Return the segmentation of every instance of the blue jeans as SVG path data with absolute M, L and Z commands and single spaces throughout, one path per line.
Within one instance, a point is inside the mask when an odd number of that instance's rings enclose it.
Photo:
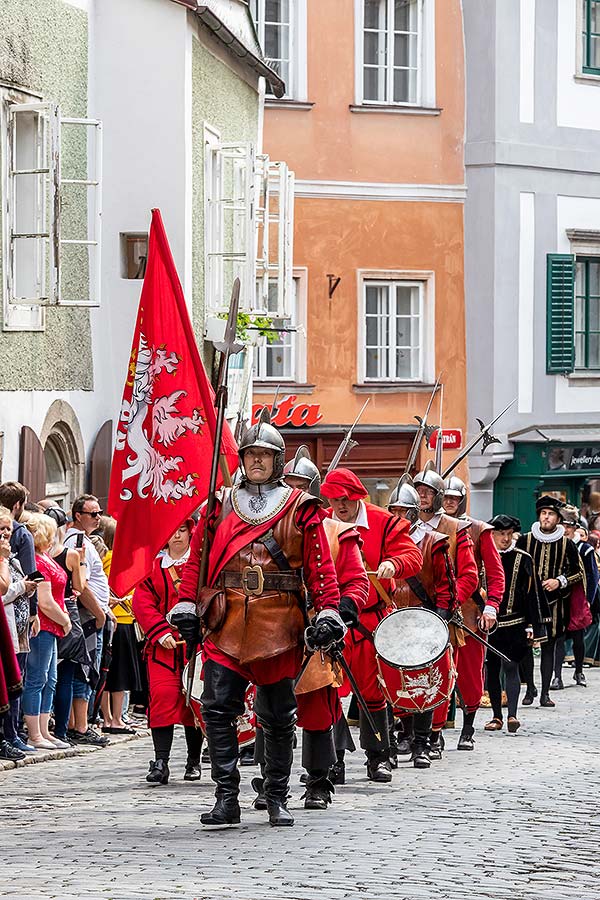
M 89 702 L 95 692 L 93 688 L 78 674 L 79 669 L 75 675 L 73 682 L 73 698 L 78 699 L 84 699 Z M 96 630 L 96 654 L 94 667 L 98 673 L 100 672 L 103 644 L 103 629 Z
M 77 664 L 70 660 L 62 660 L 58 666 L 58 676 L 54 702 L 55 736 L 63 741 L 66 737 L 73 697 L 73 688 L 75 668 Z
M 27 661 L 27 667 L 24 690 L 22 697 L 22 707 L 24 715 L 34 716 L 51 712 L 53 704 L 57 678 L 57 637 L 49 632 L 41 630 L 38 635 L 30 640 L 30 650 Z

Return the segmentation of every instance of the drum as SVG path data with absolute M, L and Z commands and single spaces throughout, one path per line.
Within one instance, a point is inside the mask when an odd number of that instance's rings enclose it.
M 237 723 L 238 741 L 241 748 L 255 742 L 256 733 L 254 709 L 256 690 L 255 685 L 248 685 L 245 696 L 245 709 L 243 714 L 238 717 Z M 203 686 L 201 653 L 197 654 L 190 705 L 204 733 L 205 729 L 200 702 Z M 182 679 L 184 696 L 187 696 L 187 683 L 189 663 L 184 667 Z
M 409 713 L 417 713 L 431 710 L 440 705 L 451 696 L 456 680 L 456 675 L 450 643 L 448 625 L 437 614 L 427 609 L 418 607 L 408 607 L 393 611 L 380 622 L 373 635 L 379 674 L 378 678 L 383 694 L 394 710 Z

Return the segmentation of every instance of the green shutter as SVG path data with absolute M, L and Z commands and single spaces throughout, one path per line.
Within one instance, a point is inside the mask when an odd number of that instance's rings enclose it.
M 547 366 L 546 370 L 548 374 L 569 373 L 574 370 L 575 358 L 574 313 L 575 269 L 575 256 L 570 254 L 547 254 Z

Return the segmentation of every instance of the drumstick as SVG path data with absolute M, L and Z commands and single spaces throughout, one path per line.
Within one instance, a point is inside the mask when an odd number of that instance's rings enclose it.
M 186 643 L 186 641 L 185 640 L 175 641 L 176 646 L 177 645 L 185 645 Z

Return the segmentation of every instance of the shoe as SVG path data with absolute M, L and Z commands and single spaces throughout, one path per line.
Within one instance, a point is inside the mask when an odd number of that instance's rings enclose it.
M 369 780 L 379 783 L 388 783 L 392 781 L 392 774 L 389 759 L 380 759 L 374 758 L 367 761 L 367 776 Z
M 542 694 L 540 697 L 540 707 L 546 707 L 551 708 L 556 706 L 555 702 L 550 698 L 549 694 Z
M 335 787 L 327 777 L 311 777 L 309 774 L 306 791 L 301 799 L 304 799 L 304 808 L 314 810 L 326 810 L 328 805 L 332 803 L 332 794 L 335 793 Z
M 338 760 L 337 762 L 333 764 L 329 770 L 329 781 L 334 785 L 345 785 L 345 761 Z
M 528 706 L 533 704 L 533 699 L 534 701 L 535 694 L 531 693 L 528 690 L 523 697 L 521 704 L 524 706 Z
M 218 797 L 212 810 L 208 813 L 203 813 L 200 818 L 202 825 L 228 825 L 239 824 L 241 820 L 241 810 L 237 798 L 230 798 Z
M 586 687 L 587 685 L 585 676 L 583 672 L 575 672 L 573 676 L 577 686 L 581 686 Z
M 267 808 L 269 816 L 269 821 L 270 825 L 275 827 L 284 826 L 294 826 L 294 818 L 287 808 L 287 804 L 280 800 L 271 799 L 267 798 Z
M 185 768 L 184 781 L 197 781 L 201 779 L 201 770 L 200 761 L 197 759 L 191 759 L 188 757 Z
M 6 740 L 0 740 L 0 759 L 15 761 L 25 759 L 26 754 L 17 748 L 13 746 Z
M 133 735 L 137 733 L 135 728 L 127 726 L 117 726 L 113 727 L 102 727 L 102 734 L 124 734 Z
M 405 756 L 411 754 L 412 750 L 412 740 L 404 736 L 399 742 L 398 740 L 397 751 L 398 755 Z
M 55 737 L 51 737 L 50 742 L 54 747 L 56 749 L 72 749 L 72 744 L 59 738 Z
M 241 748 L 240 752 L 239 761 L 240 766 L 252 766 L 256 764 L 254 758 L 254 744 Z
M 167 760 L 161 759 L 156 760 L 151 760 L 149 764 L 149 771 L 146 777 L 146 781 L 150 784 L 156 785 L 159 784 L 164 785 L 168 784 L 170 772 Z
M 431 767 L 431 761 L 427 752 L 427 740 L 424 736 L 420 738 L 415 738 L 413 745 L 413 749 L 411 759 L 415 768 L 424 769 Z
M 12 747 L 26 754 L 36 752 L 36 748 L 32 745 L 25 741 L 20 737 L 17 737 L 12 743 Z
M 556 677 L 552 679 L 548 690 L 564 690 L 564 685 L 561 677 Z
M 101 736 L 91 728 L 88 728 L 86 732 L 82 733 L 74 729 L 66 734 L 69 740 L 76 744 L 103 747 L 107 746 L 109 742 L 108 738 Z
M 267 803 L 264 791 L 264 779 L 260 777 L 256 777 L 251 780 L 251 786 L 257 795 L 252 803 L 255 810 L 267 810 Z
M 507 721 L 507 729 L 509 733 L 515 733 L 520 727 L 520 721 L 515 717 L 509 717 Z
M 455 729 L 455 720 L 447 720 L 443 727 L 445 729 Z
M 460 736 L 457 746 L 457 750 L 472 751 L 474 748 L 474 741 L 473 736 L 474 735 L 462 732 Z
M 431 761 L 437 761 L 442 759 L 442 752 L 445 746 L 445 743 L 442 731 L 438 730 L 439 731 L 434 731 L 430 734 L 428 756 Z
M 44 738 L 40 738 L 36 740 L 29 738 L 30 744 L 37 750 L 50 750 L 52 751 L 57 749 L 53 742 L 48 741 Z
M 484 725 L 484 730 L 489 731 L 500 731 L 503 727 L 503 723 L 502 719 L 494 717 L 489 722 Z

